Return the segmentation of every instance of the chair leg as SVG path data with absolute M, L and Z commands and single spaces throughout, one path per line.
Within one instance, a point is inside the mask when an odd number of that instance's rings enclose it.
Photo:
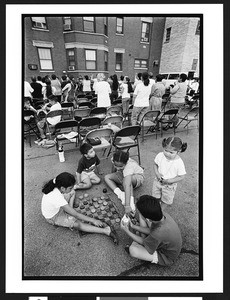
M 138 154 L 138 157 L 139 165 L 141 165 L 140 153 L 139 144 L 137 141 Z

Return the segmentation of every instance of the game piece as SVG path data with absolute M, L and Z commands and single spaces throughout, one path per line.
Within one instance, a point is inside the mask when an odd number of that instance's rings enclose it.
M 92 199 L 95 203 L 97 201 L 97 197 L 95 197 Z
M 103 203 L 104 207 L 105 206 L 108 204 L 105 200 Z
M 97 211 L 93 208 L 91 208 L 91 212 L 94 213 Z
M 88 204 L 88 201 L 84 200 L 86 201 L 83 201 L 83 204 L 86 205 Z
M 86 206 L 82 205 L 81 204 L 80 209 L 84 209 L 84 207 Z
M 93 203 L 93 204 L 95 208 L 98 208 L 99 206 L 100 205 L 96 202 Z
M 103 210 L 106 208 L 103 206 L 102 205 L 100 209 Z
M 103 200 L 106 198 L 103 196 L 100 197 L 102 201 Z
M 79 198 L 81 201 L 83 199 L 83 195 L 80 195 Z
M 85 193 L 84 196 L 84 198 L 88 198 L 89 196 L 89 194 Z
M 103 201 L 102 200 L 98 200 L 98 202 L 100 205 Z
M 120 218 L 116 218 L 116 222 L 119 223 L 120 223 Z
M 105 187 L 103 190 L 103 193 L 107 193 L 107 189 Z
M 77 208 L 79 207 L 79 203 L 74 203 L 74 207 Z

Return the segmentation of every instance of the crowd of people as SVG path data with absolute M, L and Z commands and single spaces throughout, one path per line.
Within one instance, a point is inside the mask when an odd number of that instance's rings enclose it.
M 185 166 L 179 155 L 187 149 L 187 143 L 183 143 L 180 138 L 175 136 L 162 139 L 162 152 L 158 153 L 153 161 L 154 175 L 151 195 L 143 195 L 135 200 L 135 189 L 143 185 L 145 178 L 145 170 L 134 160 L 130 158 L 128 152 L 120 151 L 115 151 L 111 160 L 113 172 L 104 176 L 104 181 L 108 187 L 121 202 L 124 207 L 127 222 L 121 221 L 121 229 L 133 240 L 132 244 L 125 247 L 126 251 L 133 257 L 161 265 L 171 265 L 179 255 L 182 245 L 182 238 L 178 225 L 166 212 L 168 206 L 173 204 L 177 183 L 184 179 L 186 173 Z M 120 97 L 124 119 L 128 112 L 131 101 L 133 106 L 131 120 L 131 125 L 139 124 L 144 114 L 149 110 L 162 110 L 162 96 L 168 92 L 169 98 L 169 108 L 181 108 L 185 103 L 186 95 L 191 96 L 198 91 L 197 79 L 191 82 L 187 80 L 186 74 L 181 74 L 175 84 L 167 88 L 160 73 L 154 80 L 152 75 L 145 72 L 137 74 L 134 82 L 132 85 L 128 76 L 121 76 L 118 81 L 117 75 L 110 76 L 107 80 L 103 73 L 99 73 L 96 78 L 85 76 L 81 80 L 63 75 L 60 81 L 54 74 L 50 77 L 31 77 L 32 83 L 25 82 L 25 95 L 24 108 L 37 112 L 33 105 L 36 101 L 45 100 L 43 108 L 50 110 L 61 110 L 61 103 L 70 101 L 69 96 L 73 90 L 75 95 L 79 93 L 94 92 L 97 97 L 97 107 L 110 107 Z M 118 244 L 118 237 L 113 227 L 109 226 L 98 220 L 83 215 L 74 210 L 74 199 L 78 190 L 90 189 L 92 185 L 101 183 L 99 167 L 100 161 L 92 145 L 84 141 L 80 148 L 81 158 L 78 163 L 75 176 L 67 172 L 60 174 L 55 178 L 46 183 L 42 190 L 43 194 L 42 201 L 42 213 L 47 222 L 54 225 L 78 229 L 82 231 L 105 234 L 113 239 L 114 243 Z M 44 124 L 44 118 L 37 122 L 40 134 L 38 143 L 45 139 Z M 60 121 L 60 117 L 48 121 L 53 125 Z M 132 221 L 133 216 L 137 217 L 140 225 L 135 225 Z

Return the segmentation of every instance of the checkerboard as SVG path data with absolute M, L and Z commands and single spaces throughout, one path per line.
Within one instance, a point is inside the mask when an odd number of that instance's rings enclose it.
M 86 193 L 79 196 L 76 196 L 74 204 L 74 208 L 80 213 L 107 223 L 108 225 L 112 225 L 116 227 L 120 226 L 121 217 L 119 212 L 115 205 L 108 195 L 96 197 L 91 197 Z

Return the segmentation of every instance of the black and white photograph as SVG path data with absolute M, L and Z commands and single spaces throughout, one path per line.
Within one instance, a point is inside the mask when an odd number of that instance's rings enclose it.
M 206 280 L 210 284 L 215 274 L 207 273 L 210 256 L 204 250 L 210 238 L 205 235 L 207 229 L 207 215 L 213 204 L 207 204 L 207 136 L 204 131 L 206 128 L 207 98 L 205 98 L 204 74 L 207 74 L 204 50 L 207 50 L 204 30 L 207 25 L 204 6 L 188 10 L 175 5 L 172 9 L 155 8 L 154 5 L 139 8 L 138 5 L 126 13 L 115 5 L 102 11 L 96 4 L 88 9 L 84 5 L 15 5 L 15 24 L 18 24 L 18 36 L 15 39 L 19 43 L 19 92 L 21 95 L 19 127 L 21 130 L 16 138 L 21 146 L 18 158 L 21 163 L 21 170 L 15 170 L 15 176 L 21 178 L 14 188 L 21 191 L 13 215 L 19 228 L 19 261 L 14 262 L 20 273 L 15 272 L 15 281 L 22 283 L 12 287 L 12 283 L 8 281 L 13 265 L 9 258 L 6 258 L 8 291 L 30 292 L 42 284 L 42 292 L 64 292 L 66 287 L 71 289 L 67 292 L 90 292 L 85 289 L 88 281 L 91 285 L 91 292 L 107 291 L 112 283 L 112 293 L 129 291 L 130 285 L 135 290 L 135 280 L 142 282 L 143 290 L 150 280 L 156 283 L 156 292 L 163 292 L 166 282 L 170 292 L 180 288 L 185 292 L 207 289 Z M 223 266 L 221 254 L 216 272 L 220 272 L 211 289 L 221 291 L 221 272 Z M 13 6 L 7 7 L 6 22 L 13 12 Z M 216 216 L 220 217 L 223 203 L 216 209 Z M 189 289 L 180 286 L 180 280 L 189 283 Z M 216 5 L 216 13 L 221 15 L 221 5 Z M 7 217 L 9 233 L 11 231 L 9 218 Z M 154 290 L 149 284 L 146 292 Z M 13 242 L 13 237 L 8 238 L 7 243 Z M 78 282 L 77 286 L 71 284 L 72 281 Z M 98 299 L 107 300 L 106 296 Z M 218 244 L 221 252 L 221 241 Z

